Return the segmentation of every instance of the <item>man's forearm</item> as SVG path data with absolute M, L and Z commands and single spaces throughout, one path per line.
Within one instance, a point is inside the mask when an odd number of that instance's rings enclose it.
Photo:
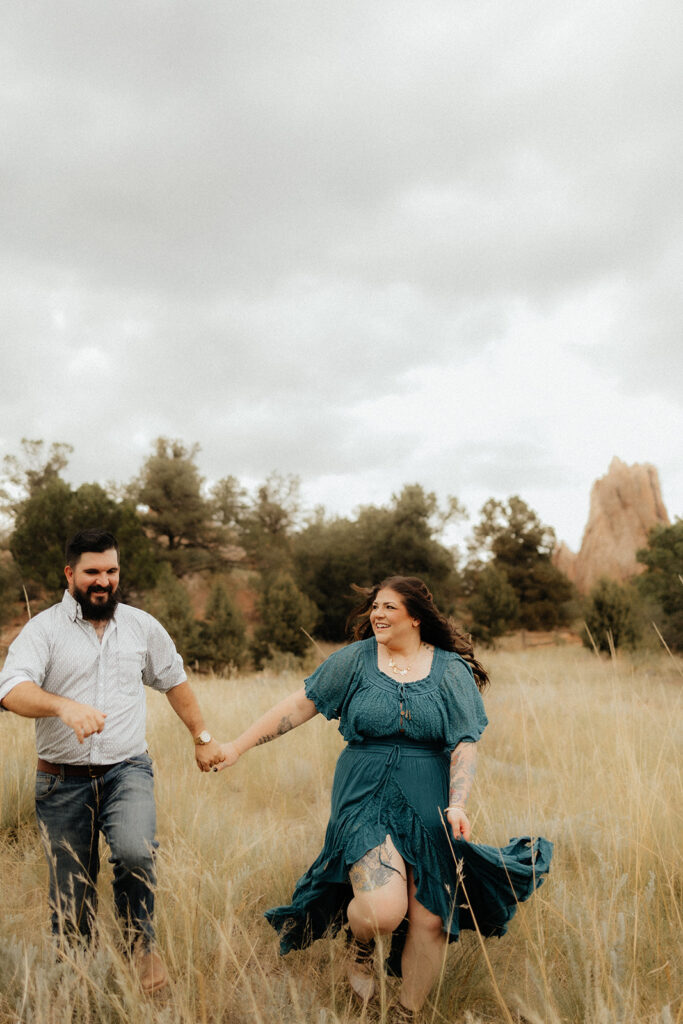
M 174 711 L 189 731 L 195 740 L 205 729 L 205 722 L 198 701 L 188 682 L 186 681 L 168 690 L 166 695 Z M 216 739 L 212 738 L 208 743 L 195 744 L 195 760 L 200 770 L 205 772 L 217 766 L 222 761 L 221 747 Z
M 3 707 L 21 716 L 34 719 L 52 717 L 56 717 L 74 731 L 79 743 L 83 743 L 86 738 L 95 733 L 101 733 L 104 729 L 106 714 L 95 708 L 46 691 L 31 681 L 25 680 L 14 686 L 2 700 Z
M 205 729 L 205 721 L 196 697 L 188 682 L 184 681 L 166 692 L 167 699 L 175 712 L 186 727 L 195 738 Z
M 45 691 L 31 680 L 26 680 L 17 684 L 6 694 L 1 703 L 5 709 L 23 717 L 34 718 L 58 717 L 69 699 Z

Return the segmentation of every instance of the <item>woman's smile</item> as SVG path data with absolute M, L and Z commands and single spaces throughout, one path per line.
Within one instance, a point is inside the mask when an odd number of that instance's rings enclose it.
M 379 590 L 370 612 L 370 622 L 376 638 L 380 642 L 401 646 L 407 642 L 413 642 L 416 634 L 416 621 L 409 613 L 402 597 L 399 593 L 389 588 Z

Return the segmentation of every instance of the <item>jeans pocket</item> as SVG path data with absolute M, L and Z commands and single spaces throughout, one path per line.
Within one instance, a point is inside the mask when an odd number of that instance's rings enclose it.
M 124 760 L 124 763 L 147 771 L 151 776 L 153 773 L 153 764 L 152 759 L 148 752 L 145 752 L 141 754 Z
M 61 776 L 43 772 L 37 772 L 35 788 L 35 798 L 36 802 L 47 799 L 58 787 L 61 782 Z

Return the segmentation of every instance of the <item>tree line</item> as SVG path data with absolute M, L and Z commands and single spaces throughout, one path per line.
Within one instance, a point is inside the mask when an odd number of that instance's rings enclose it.
M 583 607 L 569 579 L 551 562 L 556 535 L 519 496 L 485 502 L 463 554 L 444 543 L 447 525 L 465 519 L 466 512 L 455 496 L 443 503 L 417 483 L 407 485 L 384 506 L 362 505 L 353 517 L 329 516 L 323 509 L 304 515 L 298 478 L 273 472 L 251 493 L 231 474 L 206 487 L 198 466 L 199 446 L 159 437 L 135 478 L 125 485 L 84 484 L 75 489 L 63 478 L 72 447 L 24 439 L 19 455 L 5 455 L 0 500 L 9 525 L 0 549 L 0 617 L 10 614 L 21 594 L 38 607 L 53 601 L 63 589 L 63 546 L 66 537 L 96 523 L 116 533 L 123 553 L 122 597 L 156 615 L 168 628 L 185 658 L 200 667 L 222 670 L 249 662 L 259 667 L 279 652 L 301 657 L 314 638 L 334 643 L 344 640 L 346 620 L 353 603 L 350 584 L 370 585 L 392 572 L 420 576 L 430 587 L 439 606 L 462 621 L 478 640 L 489 643 L 510 630 L 555 630 L 586 616 L 594 643 L 636 643 L 643 614 L 642 601 L 658 614 L 672 646 L 680 646 L 683 627 L 682 593 L 670 581 L 683 544 L 682 523 L 656 532 L 642 558 L 648 569 L 635 588 L 624 588 L 604 581 Z M 193 581 L 201 580 L 204 597 L 198 610 L 192 600 Z

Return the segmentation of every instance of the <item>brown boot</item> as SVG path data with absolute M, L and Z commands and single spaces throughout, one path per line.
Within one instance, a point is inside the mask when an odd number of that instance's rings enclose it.
M 160 956 L 153 947 L 137 942 L 133 952 L 133 963 L 143 993 L 148 995 L 160 992 L 168 983 L 168 974 Z
M 374 968 L 374 950 L 375 944 L 374 939 L 367 941 L 362 941 L 354 937 L 349 933 L 351 937 L 349 942 L 352 959 L 347 968 L 347 979 L 354 995 L 365 1004 L 376 994 L 377 986 Z

